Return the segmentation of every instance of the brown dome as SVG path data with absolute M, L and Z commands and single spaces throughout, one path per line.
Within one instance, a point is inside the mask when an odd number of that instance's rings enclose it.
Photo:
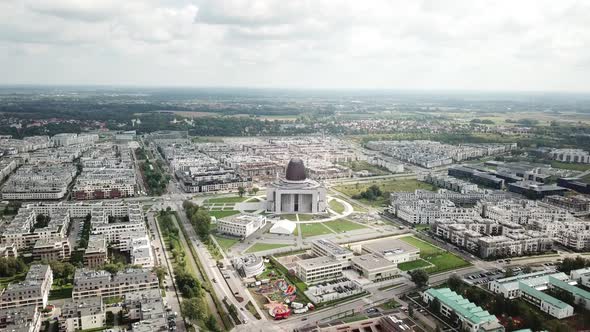
M 296 158 L 292 158 L 294 159 L 291 159 L 287 167 L 286 172 L 286 180 L 293 181 L 302 181 L 306 179 L 306 176 L 305 167 L 302 159 Z

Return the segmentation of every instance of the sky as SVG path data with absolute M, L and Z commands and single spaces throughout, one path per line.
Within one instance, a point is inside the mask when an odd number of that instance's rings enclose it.
M 0 0 L 0 84 L 185 86 L 204 87 L 237 87 L 456 90 L 589 92 L 590 86 L 590 1 L 496 0 L 446 0 L 410 1 L 382 0 L 28 0 Z

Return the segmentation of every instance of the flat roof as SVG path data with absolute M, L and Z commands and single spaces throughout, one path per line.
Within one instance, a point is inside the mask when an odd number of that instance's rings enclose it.
M 321 256 L 323 257 L 319 257 L 298 261 L 297 264 L 306 269 L 312 268 L 316 268 L 322 266 L 328 266 L 337 264 L 341 265 L 340 261 L 337 260 L 327 256 Z
M 420 252 L 419 248 L 398 239 L 384 239 L 361 245 L 362 249 L 385 256 L 402 254 L 411 253 L 418 253 Z
M 380 268 L 389 267 L 395 267 L 393 263 L 386 259 L 376 254 L 364 254 L 366 255 L 356 256 L 352 257 L 352 262 L 357 265 L 358 265 L 364 269 L 368 270 L 372 270 Z

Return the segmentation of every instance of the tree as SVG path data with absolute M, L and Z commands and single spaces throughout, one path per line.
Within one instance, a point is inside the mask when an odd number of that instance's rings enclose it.
M 246 191 L 244 187 L 243 186 L 239 186 L 238 188 L 238 192 L 240 197 L 244 197 L 243 196 Z
M 434 298 L 433 301 L 430 302 L 429 305 L 430 310 L 435 314 L 436 314 L 440 313 L 441 305 L 440 301 L 438 298 Z
M 0 277 L 12 277 L 17 274 L 25 272 L 27 270 L 27 266 L 20 258 L 8 257 L 0 258 Z
M 203 298 L 192 298 L 184 300 L 182 304 L 181 312 L 184 317 L 194 322 L 198 321 L 204 318 L 206 311 L 206 307 L 202 299 Z
M 505 277 L 511 277 L 515 275 L 515 274 L 514 270 L 510 267 L 509 266 L 506 270 L 505 275 Z
M 429 276 L 427 272 L 423 269 L 415 269 L 417 270 L 410 271 L 409 274 L 411 278 L 412 281 L 419 287 L 423 287 L 428 284 Z
M 206 326 L 208 331 L 216 332 L 220 331 L 214 316 L 213 315 L 209 315 L 206 320 L 205 325 Z
M 252 189 L 251 189 L 254 195 L 256 195 L 258 193 L 259 189 L 258 187 L 252 187 Z
M 452 274 L 449 278 L 447 282 L 449 286 L 451 289 L 456 291 L 458 289 L 462 286 L 463 282 L 460 277 L 456 274 Z
M 115 322 L 115 315 L 110 311 L 106 311 L 105 318 L 105 322 L 106 326 L 113 326 Z
M 411 317 L 415 316 L 414 315 L 414 311 L 413 306 L 412 304 L 408 304 L 408 315 Z
M 167 274 L 167 272 L 165 268 L 161 266 L 157 266 L 153 268 L 153 272 L 156 273 L 157 276 L 159 281 L 160 287 L 162 287 L 164 281 Z

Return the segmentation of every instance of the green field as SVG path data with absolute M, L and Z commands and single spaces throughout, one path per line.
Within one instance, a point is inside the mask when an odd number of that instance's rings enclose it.
M 206 204 L 215 203 L 237 203 L 245 201 L 248 197 L 244 196 L 243 197 L 235 196 L 230 196 L 232 197 L 227 197 L 211 198 L 206 200 L 205 202 Z
M 462 258 L 448 252 L 432 257 L 427 261 L 436 266 L 425 269 L 428 273 L 433 274 L 464 267 L 471 265 L 470 263 L 466 261 Z
M 421 230 L 425 230 L 426 228 L 426 230 L 430 229 L 430 225 L 426 224 L 416 224 L 414 228 L 419 231 Z
M 406 236 L 399 239 L 420 249 L 420 258 L 433 265 L 433 267 L 426 268 L 426 271 L 430 274 L 438 273 L 471 265 L 462 258 L 444 250 L 412 236 Z M 424 263 L 406 262 L 408 263 L 402 263 L 400 269 L 405 268 L 411 269 L 414 268 L 424 267 L 427 265 L 417 266 Z M 411 263 L 415 263 L 414 267 Z
M 407 271 L 419 268 L 422 268 L 429 267 L 431 264 L 425 260 L 419 259 L 418 260 L 406 262 L 401 263 L 397 265 L 398 268 L 403 271 Z
M 263 251 L 280 248 L 284 247 L 291 246 L 291 244 L 278 244 L 260 243 L 256 243 L 249 248 L 244 252 L 249 253 L 253 253 Z
M 239 242 L 239 239 L 222 237 L 217 235 L 212 235 L 216 238 L 215 239 L 223 251 L 227 253 L 229 249 L 230 248 L 234 245 Z
M 328 234 L 332 234 L 332 232 L 321 223 L 301 223 L 303 224 L 299 224 L 299 225 L 301 229 L 301 233 L 302 237 L 309 237 L 319 235 Z
M 407 237 L 402 237 L 398 239 L 401 240 L 420 249 L 420 257 L 424 258 L 425 257 L 444 252 L 445 251 L 440 248 L 436 247 L 424 241 L 412 236 L 405 236 Z
M 213 217 L 220 218 L 222 218 L 230 216 L 237 214 L 241 213 L 240 212 L 236 210 L 217 210 L 215 211 L 209 211 L 209 215 Z
M 351 197 L 359 194 L 364 191 L 369 187 L 373 185 L 377 185 L 385 195 L 375 200 L 371 201 L 364 199 L 359 199 L 360 202 L 377 207 L 383 206 L 389 202 L 389 198 L 387 193 L 398 192 L 405 192 L 407 191 L 412 192 L 418 189 L 429 190 L 434 191 L 436 188 L 432 185 L 412 179 L 393 179 L 389 180 L 376 180 L 365 182 L 360 182 L 353 184 L 339 185 L 334 187 L 334 189 L 339 191 L 346 195 Z
M 345 206 L 338 201 L 334 199 L 332 199 L 329 203 L 329 207 L 335 212 L 339 214 L 342 214 L 345 210 Z
M 383 309 L 387 310 L 396 308 L 400 306 L 400 304 L 396 301 L 393 299 L 390 300 L 384 303 L 379 306 L 380 307 Z
M 60 299 L 71 298 L 72 296 L 73 286 L 69 285 L 71 286 L 66 286 L 53 289 L 50 290 L 49 296 L 49 300 L 56 300 Z
M 553 168 L 557 168 L 570 170 L 581 171 L 586 171 L 590 169 L 590 165 L 586 164 L 567 163 L 558 161 L 551 161 L 551 165 Z
M 365 226 L 353 222 L 345 219 L 340 219 L 323 223 L 326 226 L 338 233 L 341 233 L 354 230 L 366 228 Z

